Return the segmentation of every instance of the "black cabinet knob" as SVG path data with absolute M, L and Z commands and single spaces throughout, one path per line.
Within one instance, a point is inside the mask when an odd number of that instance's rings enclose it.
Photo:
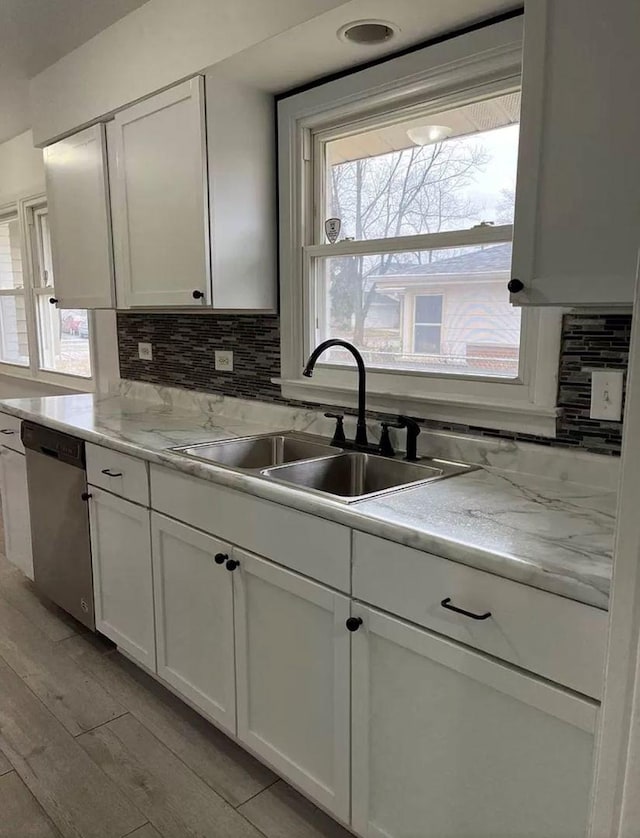
M 192 293 L 192 297 L 197 300 L 200 299 L 204 298 L 205 294 L 202 291 L 198 290 L 194 290 Z
M 49 300 L 50 304 L 54 305 L 58 303 L 58 299 L 56 298 L 51 297 Z
M 226 563 L 226 569 L 229 571 L 234 571 L 238 566 L 239 568 L 239 562 L 235 560 L 231 559 L 228 559 Z
M 510 293 L 519 293 L 524 289 L 524 285 L 522 281 L 516 278 L 514 278 L 509 281 L 507 286 Z
M 230 557 L 226 554 L 222 553 L 218 553 L 214 556 L 214 560 L 217 564 L 221 565 L 225 563 L 229 558 Z
M 345 625 L 347 629 L 351 632 L 355 632 L 359 629 L 363 622 L 362 618 L 358 617 L 349 617 L 346 621 Z
M 81 495 L 81 499 L 84 501 L 88 501 L 92 496 L 92 494 L 87 492 L 83 492 Z

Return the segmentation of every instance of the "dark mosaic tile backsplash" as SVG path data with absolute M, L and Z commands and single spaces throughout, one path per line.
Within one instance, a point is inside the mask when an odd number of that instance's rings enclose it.
M 282 399 L 278 386 L 269 381 L 280 374 L 279 321 L 278 315 L 231 315 L 118 312 L 118 331 L 121 374 L 123 378 L 169 386 L 180 387 L 300 406 L 305 404 Z M 631 324 L 631 314 L 570 314 L 564 316 L 560 365 L 558 403 L 562 410 L 556 439 L 426 421 L 430 427 L 533 442 L 554 446 L 575 447 L 599 453 L 620 455 L 622 424 L 589 419 L 590 373 L 592 369 L 612 368 L 627 370 Z M 215 372 L 214 349 L 232 349 L 234 354 L 234 369 L 232 373 Z M 152 342 L 154 358 L 151 362 L 138 359 L 137 343 Z

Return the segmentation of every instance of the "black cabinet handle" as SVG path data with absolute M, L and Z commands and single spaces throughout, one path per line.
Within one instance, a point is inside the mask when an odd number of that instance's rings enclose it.
M 192 297 L 197 300 L 200 299 L 204 298 L 205 294 L 202 291 L 198 290 L 194 290 L 192 293 Z
M 87 492 L 83 492 L 81 495 L 81 499 L 84 501 L 88 501 L 92 496 L 92 494 Z
M 507 286 L 510 293 L 517 293 L 521 292 L 524 288 L 524 283 L 520 279 L 514 278 L 509 281 Z
M 487 619 L 492 616 L 492 612 L 488 611 L 483 614 L 477 614 L 457 607 L 451 604 L 451 598 L 447 597 L 441 601 L 441 606 L 444 608 L 463 615 L 472 619 L 481 621 Z
M 5 435 L 11 435 L 15 434 L 15 430 L 7 429 L 2 429 L 0 432 L 1 433 Z
M 114 472 L 107 468 L 102 470 L 102 474 L 106 475 L 106 476 L 114 478 L 118 477 L 122 477 L 124 475 L 120 472 Z
M 234 571 L 238 566 L 239 568 L 239 562 L 235 560 L 231 559 L 228 559 L 225 566 L 228 571 Z
M 347 629 L 351 632 L 355 632 L 359 629 L 363 622 L 362 618 L 358 617 L 349 617 L 346 621 L 345 625 Z
M 56 298 L 51 297 L 49 300 L 50 304 L 54 305 L 58 303 L 58 299 Z
M 217 564 L 221 565 L 225 563 L 225 562 L 229 560 L 229 558 L 228 554 L 221 553 L 217 553 L 214 557 L 214 560 Z

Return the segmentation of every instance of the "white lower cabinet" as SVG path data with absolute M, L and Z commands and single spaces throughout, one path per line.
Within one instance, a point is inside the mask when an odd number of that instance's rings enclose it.
M 352 639 L 352 828 L 368 838 L 582 838 L 586 830 L 597 704 L 505 666 L 462 646 L 371 609 L 358 605 L 355 612 L 364 622 Z
M 121 649 L 148 669 L 155 671 L 156 664 L 150 523 L 149 510 L 90 485 L 90 524 L 96 628 L 116 643 Z
M 345 626 L 350 606 L 348 598 L 243 551 L 234 550 L 233 557 L 240 563 L 234 572 L 235 622 L 238 717 L 238 738 L 279 772 L 344 822 L 349 821 L 349 782 L 350 636 Z
M 4 529 L 5 553 L 8 560 L 15 565 L 29 578 L 33 580 L 33 567 L 28 494 L 25 456 L 3 445 L 0 449 L 0 489 Z
M 153 567 L 157 656 L 157 674 L 219 725 L 236 734 L 233 605 L 233 574 L 225 567 L 230 555 L 230 546 L 186 525 L 152 512 Z

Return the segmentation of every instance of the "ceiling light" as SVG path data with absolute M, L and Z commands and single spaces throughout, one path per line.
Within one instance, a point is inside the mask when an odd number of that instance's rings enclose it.
M 423 146 L 441 141 L 451 136 L 453 132 L 452 127 L 441 125 L 425 125 L 407 129 L 407 136 L 417 145 Z
M 388 21 L 376 20 L 361 20 L 351 22 L 343 26 L 338 30 L 337 35 L 342 41 L 366 46 L 374 46 L 388 42 L 394 37 L 398 30 L 398 27 Z

